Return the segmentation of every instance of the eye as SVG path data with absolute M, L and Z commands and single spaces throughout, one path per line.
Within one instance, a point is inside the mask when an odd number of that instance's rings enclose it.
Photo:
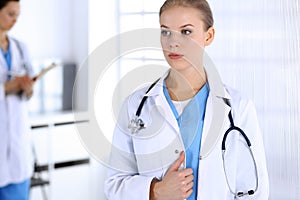
M 190 30 L 185 29 L 180 32 L 184 35 L 188 35 L 192 33 Z
M 171 35 L 171 32 L 166 30 L 161 30 L 161 35 L 163 36 L 167 36 Z
M 13 12 L 9 12 L 8 15 L 11 17 L 18 17 L 18 13 Z

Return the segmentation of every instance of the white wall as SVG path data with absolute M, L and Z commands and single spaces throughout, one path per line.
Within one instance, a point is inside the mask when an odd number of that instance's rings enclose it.
M 66 0 L 62 1 L 56 0 L 41 1 L 35 0 L 21 0 L 21 14 L 17 23 L 11 31 L 11 35 L 15 36 L 25 42 L 26 42 L 30 50 L 32 59 L 36 60 L 52 58 L 59 58 L 66 62 L 71 62 L 75 61 L 80 64 L 86 56 L 88 47 L 87 40 L 88 40 L 87 17 L 88 1 L 72 0 Z
M 10 33 L 10 35 L 14 36 L 27 44 L 33 63 L 42 63 L 48 60 L 58 60 L 64 63 L 75 63 L 78 69 L 87 56 L 88 52 L 88 1 L 74 0 L 66 0 L 62 1 L 56 0 L 48 0 L 44 1 L 32 0 L 21 0 L 21 14 L 17 23 Z M 79 87 L 76 91 L 76 97 L 75 102 L 76 108 L 83 110 L 87 108 L 87 96 L 86 92 L 87 84 L 87 72 L 83 72 L 84 79 L 80 79 Z M 81 97 L 80 101 L 77 100 Z
M 106 41 L 117 34 L 117 9 L 116 0 L 105 1 L 105 2 L 97 0 L 89 0 L 89 29 L 88 33 L 89 43 L 89 54 L 93 53 L 100 46 Z M 94 176 L 91 178 L 92 184 L 92 199 L 98 199 L 105 200 L 106 198 L 104 194 L 104 181 L 106 174 L 106 167 L 101 163 L 93 159 L 92 164 L 92 172 Z M 89 69 L 89 77 L 92 77 L 94 70 L 88 65 Z M 89 91 L 89 97 L 94 99 L 95 91 Z M 94 111 L 94 105 L 89 105 L 90 111 Z M 113 81 L 117 75 L 113 74 L 110 80 Z M 101 115 L 106 115 L 106 113 L 101 112 Z M 104 93 L 101 95 L 105 95 L 108 93 Z M 98 110 L 94 112 L 99 112 L 99 110 Z

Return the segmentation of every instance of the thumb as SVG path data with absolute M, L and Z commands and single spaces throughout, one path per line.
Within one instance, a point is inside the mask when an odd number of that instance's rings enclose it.
M 185 153 L 182 151 L 179 158 L 175 161 L 169 169 L 169 171 L 178 171 L 179 168 L 184 161 L 185 159 Z

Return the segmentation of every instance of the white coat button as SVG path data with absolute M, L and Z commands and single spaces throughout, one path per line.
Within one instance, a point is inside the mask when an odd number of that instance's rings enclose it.
M 179 152 L 179 150 L 176 149 L 175 152 L 177 155 Z

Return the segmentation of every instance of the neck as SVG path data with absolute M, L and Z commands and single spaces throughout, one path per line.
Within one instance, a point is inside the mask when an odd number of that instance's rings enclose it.
M 2 32 L 1 30 L 0 35 L 0 47 L 4 50 L 6 51 L 8 43 L 6 32 Z
M 203 67 L 199 69 L 197 69 L 192 67 L 185 70 L 179 71 L 177 71 L 173 69 L 171 69 L 169 74 L 166 80 L 166 85 L 172 100 L 184 100 L 192 98 L 205 84 L 206 82 L 206 75 L 205 71 Z
M 0 41 L 1 43 L 5 41 L 7 41 L 7 32 L 3 31 L 0 31 Z

